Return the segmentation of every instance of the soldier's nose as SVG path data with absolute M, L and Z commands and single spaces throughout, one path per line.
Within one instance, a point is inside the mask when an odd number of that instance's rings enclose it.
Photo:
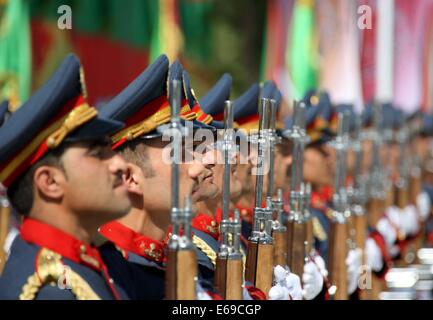
M 196 162 L 188 166 L 188 176 L 193 179 L 194 179 L 198 177 L 203 174 L 203 173 L 206 169 L 204 165 Z
M 116 154 L 109 160 L 109 171 L 115 174 L 125 174 L 127 170 L 127 163 L 120 155 Z

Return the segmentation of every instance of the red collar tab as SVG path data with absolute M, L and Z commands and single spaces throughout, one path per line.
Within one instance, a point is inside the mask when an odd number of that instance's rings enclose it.
M 219 236 L 219 225 L 216 219 L 200 212 L 197 216 L 192 219 L 192 227 L 205 233 L 208 234 L 217 240 L 218 240 Z
M 140 234 L 116 221 L 113 221 L 102 226 L 99 231 L 102 235 L 112 242 L 121 249 L 127 251 L 131 252 L 152 261 L 159 263 L 163 262 L 165 255 L 165 244 L 161 241 L 157 241 Z
M 53 251 L 68 259 L 80 264 L 85 265 L 97 271 L 101 271 L 104 265 L 97 248 L 89 244 L 79 240 L 68 234 L 54 227 L 30 218 L 26 218 L 22 224 L 20 234 L 24 241 L 35 244 Z
M 327 209 L 326 208 L 326 199 L 324 199 L 322 194 L 321 193 L 316 191 L 312 191 L 311 196 L 311 200 L 310 202 L 312 207 L 316 209 L 323 210 Z
M 236 206 L 240 213 L 241 219 L 249 223 L 252 223 L 253 221 L 253 208 L 251 207 L 244 207 L 240 205 L 238 205 Z
M 218 224 L 219 225 L 221 223 L 223 216 L 222 212 L 222 208 L 218 207 L 216 211 L 215 216 L 216 221 Z M 229 218 L 234 218 L 234 213 L 233 211 L 229 211 Z
M 321 188 L 320 192 L 323 199 L 327 202 L 332 200 L 333 194 L 333 187 L 331 186 L 325 186 Z

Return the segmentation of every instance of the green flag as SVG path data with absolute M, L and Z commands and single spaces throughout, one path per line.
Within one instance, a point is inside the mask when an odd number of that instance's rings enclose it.
M 302 99 L 309 89 L 317 88 L 318 76 L 317 45 L 317 40 L 315 31 L 314 0 L 298 0 L 295 3 L 292 21 L 292 28 L 289 35 L 288 48 L 286 52 L 286 59 L 293 84 L 293 97 L 296 99 Z
M 12 106 L 16 106 L 27 99 L 30 93 L 31 81 L 31 50 L 29 28 L 29 2 L 25 0 L 6 0 L 0 3 L 0 99 L 10 99 Z

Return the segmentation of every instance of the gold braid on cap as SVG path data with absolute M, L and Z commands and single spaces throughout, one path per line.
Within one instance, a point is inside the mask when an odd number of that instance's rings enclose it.
M 95 107 L 91 107 L 86 103 L 84 103 L 79 106 L 75 108 L 68 114 L 63 122 L 59 128 L 48 136 L 47 143 L 48 148 L 53 149 L 60 145 L 67 135 L 80 126 L 89 121 L 97 116 L 97 111 Z
M 126 128 L 120 131 L 111 137 L 112 143 L 116 143 L 124 138 L 130 141 L 155 129 L 159 126 L 163 124 L 168 123 L 171 119 L 171 107 L 167 107 L 161 110 L 160 110 L 154 114 L 150 117 L 136 124 Z M 196 118 L 196 114 L 193 112 L 185 116 L 182 116 L 183 119 L 188 120 L 193 120 Z M 190 111 L 189 106 L 185 106 L 181 108 L 180 114 L 189 111 Z
M 58 286 L 60 280 L 64 277 L 73 295 L 79 300 L 101 300 L 101 298 L 95 293 L 87 282 L 78 274 L 69 268 L 65 270 L 65 266 L 61 261 L 62 256 L 48 249 L 43 248 L 37 256 L 37 271 L 28 277 L 26 284 L 23 286 L 22 291 L 19 297 L 20 300 L 31 300 L 35 299 L 40 289 L 47 285 Z

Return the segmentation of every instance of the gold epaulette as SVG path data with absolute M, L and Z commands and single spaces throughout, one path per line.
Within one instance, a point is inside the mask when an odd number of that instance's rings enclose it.
M 197 236 L 195 235 L 193 235 L 192 241 L 195 246 L 200 250 L 209 258 L 212 263 L 214 267 L 216 267 L 216 263 L 217 253 L 203 240 Z
M 334 210 L 330 209 L 332 208 L 327 207 L 325 211 L 325 214 L 328 219 L 331 220 L 334 218 Z
M 44 248 L 38 253 L 36 264 L 36 272 L 29 276 L 26 283 L 22 288 L 22 292 L 19 297 L 20 300 L 31 300 L 35 299 L 38 291 L 46 285 L 58 286 L 59 282 L 69 288 L 77 300 L 101 300 L 101 298 L 95 293 L 87 282 L 78 274 L 70 268 L 65 268 L 65 265 L 62 263 L 60 255 L 48 249 Z M 65 282 L 61 280 L 66 280 L 66 284 Z
M 313 229 L 313 233 L 316 238 L 321 241 L 323 241 L 327 240 L 327 235 L 325 231 L 318 218 L 317 217 L 313 217 L 312 219 Z
M 194 234 L 192 240 L 194 245 L 206 255 L 212 263 L 215 268 L 216 266 L 217 253 L 203 240 L 195 235 Z M 243 264 L 243 272 L 245 272 L 246 258 L 246 256 L 242 249 L 241 249 Z

